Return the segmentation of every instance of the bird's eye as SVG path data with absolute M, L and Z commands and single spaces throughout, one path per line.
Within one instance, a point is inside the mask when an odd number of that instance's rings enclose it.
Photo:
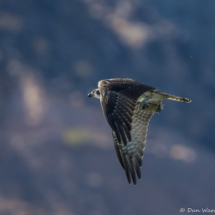
M 95 94 L 98 92 L 95 90 L 94 93 Z

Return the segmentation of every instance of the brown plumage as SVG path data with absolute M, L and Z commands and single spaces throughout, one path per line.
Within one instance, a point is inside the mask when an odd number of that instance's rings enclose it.
M 162 108 L 162 99 L 168 99 L 183 102 L 192 102 L 188 99 L 179 97 L 157 91 L 155 88 L 137 81 L 130 79 L 106 79 L 108 80 L 103 80 L 98 83 L 98 89 L 91 92 L 88 96 L 91 97 L 95 97 L 100 99 L 101 104 L 104 115 L 108 123 L 112 129 L 112 133 L 116 152 L 119 160 L 126 173 L 127 178 L 129 183 L 131 183 L 131 177 L 135 185 L 136 183 L 136 175 L 141 179 L 141 171 L 143 152 L 145 145 L 149 120 L 155 112 L 160 112 Z

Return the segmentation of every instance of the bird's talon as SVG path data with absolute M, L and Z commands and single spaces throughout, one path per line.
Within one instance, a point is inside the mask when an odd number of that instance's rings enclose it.
M 155 111 L 158 113 L 160 113 L 163 108 L 163 105 L 159 105 L 157 109 Z

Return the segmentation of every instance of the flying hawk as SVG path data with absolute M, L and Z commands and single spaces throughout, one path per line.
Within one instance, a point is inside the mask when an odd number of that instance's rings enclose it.
M 131 176 L 135 186 L 136 184 L 136 175 L 141 179 L 141 173 L 140 169 L 142 165 L 143 151 L 144 151 L 149 121 L 153 114 L 157 112 L 158 114 L 163 109 L 162 100 L 166 99 L 188 103 L 192 100 L 160 92 L 153 87 L 131 79 L 117 78 L 115 79 L 100 80 L 98 84 L 98 88 L 89 93 L 87 97 L 94 97 L 100 99 L 101 104 L 104 115 L 108 123 L 111 128 L 116 152 L 119 160 L 126 173 L 129 184 L 131 183 Z

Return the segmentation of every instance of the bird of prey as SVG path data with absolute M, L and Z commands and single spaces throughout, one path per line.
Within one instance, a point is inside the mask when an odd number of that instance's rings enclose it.
M 135 186 L 136 184 L 136 175 L 141 179 L 141 173 L 140 169 L 142 165 L 143 151 L 144 151 L 149 121 L 154 113 L 159 113 L 163 109 L 162 100 L 165 99 L 187 103 L 191 102 L 191 100 L 161 92 L 153 87 L 131 79 L 123 78 L 116 78 L 98 81 L 98 88 L 89 93 L 87 97 L 92 97 L 100 99 L 102 109 L 106 120 L 111 128 L 116 152 L 120 163 L 125 171 L 129 184 L 131 183 L 131 177 Z

